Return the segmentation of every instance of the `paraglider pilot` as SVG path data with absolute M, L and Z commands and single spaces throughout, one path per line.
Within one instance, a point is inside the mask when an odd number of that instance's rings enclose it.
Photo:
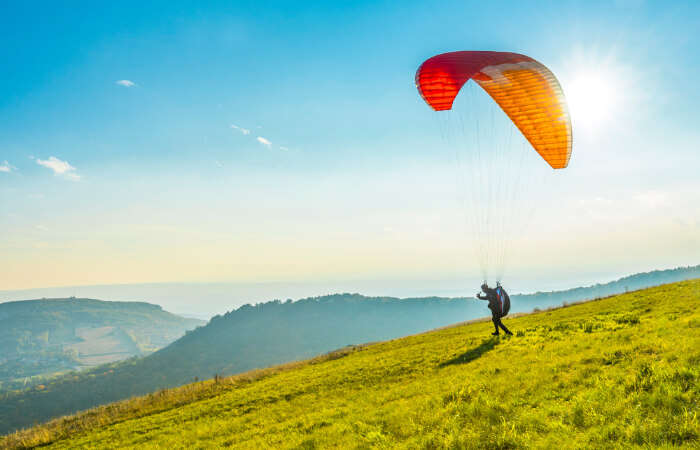
M 503 329 L 507 335 L 512 335 L 511 331 L 501 322 L 501 318 L 506 316 L 510 308 L 510 300 L 508 295 L 498 283 L 496 289 L 490 288 L 485 281 L 481 288 L 485 295 L 486 296 L 481 296 L 481 292 L 476 294 L 477 299 L 489 301 L 488 307 L 492 312 L 492 318 L 495 328 L 495 332 L 491 334 L 496 336 L 499 335 L 499 327 Z

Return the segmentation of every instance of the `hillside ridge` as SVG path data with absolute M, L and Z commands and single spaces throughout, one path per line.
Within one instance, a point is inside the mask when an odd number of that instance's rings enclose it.
M 430 297 L 407 299 L 388 297 L 366 297 L 359 294 L 335 294 L 308 298 L 295 301 L 274 301 L 244 306 L 213 318 L 207 325 L 191 331 L 169 345 L 151 354 L 64 375 L 40 383 L 41 389 L 26 388 L 0 395 L 0 433 L 7 433 L 23 427 L 96 406 L 189 383 L 196 379 L 207 379 L 216 375 L 225 376 L 312 357 L 346 346 L 386 340 L 414 334 L 482 316 L 488 313 L 485 303 L 466 298 L 451 298 Z M 565 294 L 554 292 L 522 297 L 513 294 L 511 314 L 547 308 L 589 297 L 601 297 L 639 285 L 700 274 L 700 265 L 635 275 L 635 283 L 617 281 L 588 288 L 578 288 Z
M 106 406 L 8 436 L 3 444 L 12 447 L 53 443 L 58 448 L 86 445 L 105 447 L 110 445 L 149 447 L 174 445 L 235 446 L 244 448 L 337 446 L 448 447 L 568 447 L 562 444 L 575 439 L 579 446 L 695 445 L 700 432 L 697 416 L 700 355 L 700 280 L 676 283 L 507 319 L 516 337 L 495 339 L 489 336 L 490 323 L 471 323 L 361 347 L 349 347 L 312 360 L 201 382 Z
M 203 324 L 201 320 L 183 318 L 163 310 L 160 306 L 142 302 L 112 302 L 93 299 L 70 297 L 72 298 L 38 299 L 0 303 L 0 391 L 14 390 L 45 383 L 58 374 L 88 368 L 134 356 L 147 354 L 170 343 L 197 326 Z
M 95 299 L 91 298 L 73 297 L 57 297 L 55 298 L 47 298 L 20 300 L 13 300 L 4 302 L 0 302 L 0 310 L 10 307 L 30 306 L 39 305 L 44 307 L 51 306 L 56 306 L 76 304 L 99 306 L 106 304 L 113 306 L 127 306 L 133 309 L 138 308 L 164 310 L 160 305 L 141 301 L 119 301 Z

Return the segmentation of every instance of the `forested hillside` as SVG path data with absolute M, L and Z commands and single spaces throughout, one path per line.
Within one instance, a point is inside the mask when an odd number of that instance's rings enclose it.
M 700 437 L 699 403 L 700 386 L 700 280 L 662 286 L 507 320 L 515 335 L 493 338 L 490 322 L 463 325 L 373 345 L 348 349 L 303 363 L 202 382 L 103 407 L 7 437 L 0 445 L 12 447 L 48 445 L 54 448 L 112 448 L 116 447 L 161 448 L 373 448 L 697 448 Z
M 50 375 L 57 372 L 87 368 L 137 355 L 146 354 L 165 346 L 183 335 L 187 331 L 205 323 L 195 319 L 188 319 L 163 311 L 160 306 L 141 302 L 112 302 L 89 299 L 70 298 L 31 300 L 0 303 L 0 389 L 11 389 L 23 386 L 33 377 Z

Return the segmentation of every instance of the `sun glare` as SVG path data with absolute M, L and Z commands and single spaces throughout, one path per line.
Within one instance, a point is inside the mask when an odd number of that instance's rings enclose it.
M 577 129 L 586 129 L 590 131 L 598 131 L 613 115 L 617 100 L 615 91 L 611 86 L 611 80 L 600 73 L 579 73 L 564 89 L 567 102 L 569 106 L 573 127 Z
M 628 126 L 635 115 L 635 106 L 639 106 L 643 98 L 640 88 L 640 71 L 630 64 L 629 60 L 619 58 L 614 45 L 604 50 L 597 46 L 589 48 L 575 47 L 565 56 L 562 66 L 557 72 L 569 108 L 574 134 L 580 138 L 592 138 Z

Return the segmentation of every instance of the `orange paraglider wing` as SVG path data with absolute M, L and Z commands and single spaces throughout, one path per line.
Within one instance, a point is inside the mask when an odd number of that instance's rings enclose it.
M 571 123 L 563 92 L 556 78 L 548 68 L 530 57 L 516 53 L 481 51 L 461 51 L 437 55 L 425 61 L 416 72 L 416 85 L 422 97 L 436 111 L 451 109 L 453 101 L 465 83 L 471 78 L 486 91 L 507 115 L 545 161 L 554 169 L 566 168 L 571 155 L 572 141 Z

